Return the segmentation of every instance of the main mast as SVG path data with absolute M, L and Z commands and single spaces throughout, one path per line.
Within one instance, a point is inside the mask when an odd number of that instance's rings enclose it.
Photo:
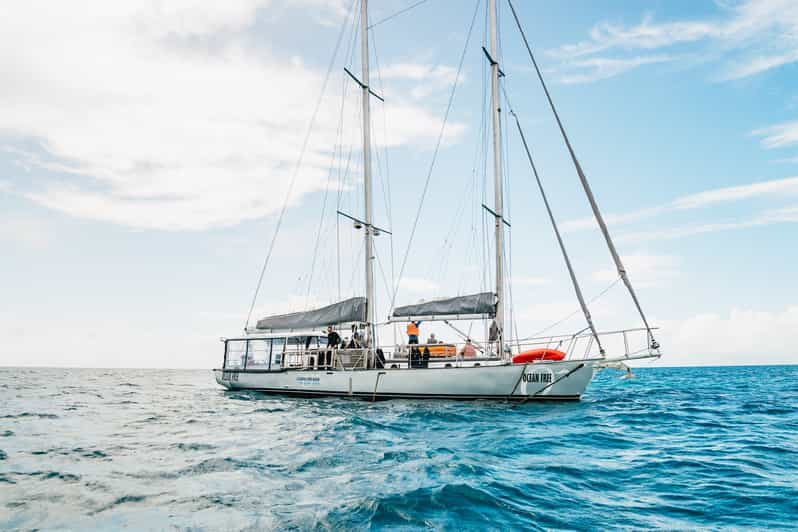
M 373 244 L 373 228 L 372 223 L 373 213 L 372 196 L 370 120 L 369 65 L 368 34 L 368 0 L 361 0 L 360 32 L 361 36 L 361 75 L 363 134 L 363 154 L 365 223 L 364 228 L 365 252 L 365 273 L 368 329 L 367 338 L 372 346 L 376 348 L 376 340 L 374 327 L 375 319 L 374 273 L 373 266 L 374 255 Z
M 496 314 L 496 322 L 498 329 L 498 355 L 503 356 L 503 343 L 505 314 L 504 309 L 504 276 L 503 253 L 504 246 L 503 189 L 501 154 L 501 124 L 499 86 L 499 78 L 497 24 L 497 7 L 496 0 L 489 0 L 488 6 L 489 14 L 489 20 L 491 67 L 491 106 L 493 139 L 494 171 L 495 187 L 494 185 L 495 202 L 494 206 L 495 216 L 496 280 L 497 309 Z

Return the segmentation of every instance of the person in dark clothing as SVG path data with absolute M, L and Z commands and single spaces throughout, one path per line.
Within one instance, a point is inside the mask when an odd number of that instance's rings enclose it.
M 409 368 L 415 368 L 419 367 L 421 354 L 417 348 L 413 347 L 410 351 L 409 356 Z
M 356 345 L 356 347 L 362 347 L 363 345 L 363 341 L 362 334 L 359 332 L 357 324 L 353 324 L 352 327 L 352 335 L 351 339 Z
M 341 342 L 341 337 L 333 328 L 331 324 L 327 329 L 327 344 L 329 349 L 337 349 Z M 328 367 L 332 365 L 332 350 L 328 350 L 326 353 L 326 360 L 323 361 L 324 365 Z

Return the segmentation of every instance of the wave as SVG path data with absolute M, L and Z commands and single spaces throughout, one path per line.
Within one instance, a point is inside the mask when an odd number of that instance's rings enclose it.
M 36 417 L 42 419 L 57 419 L 60 417 L 55 414 L 46 413 L 24 412 L 23 413 L 0 416 L 0 419 L 15 419 L 32 417 Z

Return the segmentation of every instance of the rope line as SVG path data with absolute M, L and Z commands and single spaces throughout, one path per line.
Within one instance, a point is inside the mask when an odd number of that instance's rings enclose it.
M 312 289 L 313 279 L 319 251 L 321 239 L 323 232 L 323 225 L 327 208 L 329 193 L 331 189 L 332 180 L 339 151 L 341 152 L 341 159 L 343 155 L 342 141 L 343 127 L 343 118 L 347 92 L 346 78 L 344 79 L 339 116 L 339 123 L 336 135 L 336 141 L 325 187 L 322 206 L 317 230 L 311 267 L 305 299 L 305 307 L 308 307 L 309 300 Z
M 248 328 L 252 313 L 258 297 L 265 273 L 271 258 L 276 240 L 281 228 L 299 171 L 303 161 L 318 114 L 342 40 L 348 24 L 345 22 L 342 26 L 337 39 L 335 47 L 326 72 L 323 84 L 301 147 L 300 154 L 294 169 L 278 219 L 277 224 L 266 254 L 245 322 L 244 331 Z M 349 13 L 351 14 L 355 1 L 353 0 L 350 5 Z
M 554 323 L 527 337 L 517 339 L 517 341 L 524 341 L 537 338 L 538 337 L 547 331 L 567 321 L 579 313 L 581 309 L 576 309 L 575 311 Z M 593 303 L 602 297 L 607 293 L 621 281 L 620 277 L 619 277 L 598 294 L 589 300 L 588 300 L 587 304 L 591 304 Z
M 515 9 L 511 0 L 507 0 L 530 58 L 554 116 L 592 210 L 595 218 L 603 235 L 618 272 L 626 287 L 648 332 L 652 347 L 658 348 L 659 344 L 655 340 L 650 326 L 628 276 L 619 254 L 616 249 L 587 179 L 573 149 L 547 87 L 526 36 Z
M 375 27 L 407 12 L 427 2 L 429 0 L 420 0 L 415 3 L 392 14 L 376 22 L 369 25 L 367 29 L 371 29 Z
M 600 353 L 604 354 L 604 351 L 587 305 L 584 299 L 579 283 L 556 222 L 540 177 L 535 164 L 529 147 L 518 117 L 514 110 L 505 91 L 505 99 L 508 105 L 510 114 L 514 117 L 517 128 L 537 185 L 543 201 L 571 280 L 575 294 L 577 298 L 586 321 L 596 341 Z M 501 89 L 505 90 L 503 84 Z

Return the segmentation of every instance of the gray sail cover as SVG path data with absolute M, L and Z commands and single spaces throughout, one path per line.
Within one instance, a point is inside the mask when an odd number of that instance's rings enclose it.
M 367 302 L 365 297 L 356 297 L 313 310 L 265 317 L 257 322 L 256 328 L 260 330 L 284 330 L 307 329 L 322 326 L 352 322 L 365 322 L 367 318 Z
M 475 294 L 437 300 L 394 308 L 393 317 L 439 316 L 452 315 L 488 315 L 492 317 L 496 315 L 496 295 L 490 292 Z

